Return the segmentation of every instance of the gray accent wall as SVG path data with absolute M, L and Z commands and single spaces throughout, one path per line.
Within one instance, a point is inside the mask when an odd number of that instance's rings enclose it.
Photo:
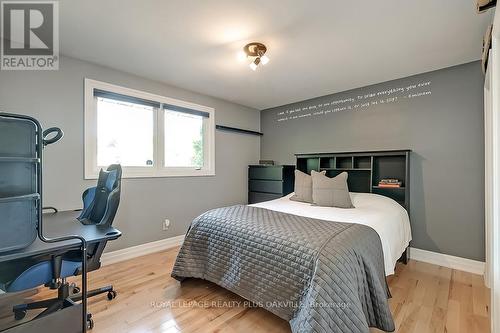
M 44 154 L 44 205 L 57 207 L 62 210 L 82 208 L 81 195 L 85 188 L 95 185 L 95 180 L 84 180 L 84 123 L 84 78 L 89 78 L 156 94 L 183 100 L 215 108 L 217 124 L 260 131 L 260 116 L 257 110 L 156 82 L 75 59 L 62 57 L 59 71 L 0 71 L 0 111 L 30 115 L 40 120 L 44 128 L 58 126 L 64 130 L 65 136 L 59 143 L 46 147 Z M 255 136 L 216 131 L 216 177 L 193 177 L 124 179 L 122 185 L 122 201 L 114 224 L 123 232 L 122 238 L 109 244 L 107 250 L 115 250 L 184 234 L 193 218 L 209 209 L 247 202 L 247 165 L 258 162 L 260 151 L 260 138 Z M 162 231 L 162 223 L 167 217 L 172 223 L 167 231 Z
M 261 158 L 274 160 L 283 164 L 295 164 L 294 153 L 405 149 L 411 149 L 411 219 L 413 239 L 411 246 L 422 249 L 477 260 L 484 261 L 484 140 L 483 107 L 483 79 L 479 61 L 462 65 L 317 98 L 261 111 L 261 129 L 264 134 L 261 140 Z

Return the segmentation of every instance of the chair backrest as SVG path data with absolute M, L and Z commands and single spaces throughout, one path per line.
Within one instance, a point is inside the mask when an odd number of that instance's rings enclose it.
M 78 219 L 81 222 L 85 224 L 112 225 L 115 216 L 120 202 L 121 185 L 122 167 L 118 164 L 111 165 L 105 170 L 100 170 L 97 186 L 86 190 L 82 196 L 84 207 Z
M 81 223 L 88 224 L 93 224 L 111 226 L 119 206 L 121 189 L 122 167 L 118 164 L 114 164 L 109 166 L 106 170 L 101 170 L 98 179 L 97 186 L 86 190 L 82 196 L 84 207 L 78 219 Z M 88 255 L 87 266 L 88 271 L 98 270 L 101 266 L 100 259 L 108 241 L 102 241 L 87 248 Z

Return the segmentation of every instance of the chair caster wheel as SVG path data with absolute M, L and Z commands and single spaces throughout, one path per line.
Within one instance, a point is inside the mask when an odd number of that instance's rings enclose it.
M 116 298 L 117 294 L 116 291 L 112 290 L 108 292 L 107 297 L 109 301 L 110 299 L 110 301 Z
M 76 294 L 80 293 L 81 289 L 74 283 L 71 283 L 69 287 L 70 287 L 72 292 L 70 293 L 75 294 Z
M 87 322 L 87 328 L 88 330 L 92 330 L 94 327 L 94 323 L 93 319 L 88 319 Z
M 92 330 L 94 327 L 94 320 L 92 318 L 92 314 L 87 314 L 87 328 L 88 330 Z
M 18 311 L 14 311 L 14 316 L 16 321 L 18 321 L 24 319 L 27 313 L 27 310 L 16 310 Z

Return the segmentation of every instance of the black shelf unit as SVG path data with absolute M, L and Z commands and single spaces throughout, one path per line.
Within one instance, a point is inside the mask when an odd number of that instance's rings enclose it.
M 21 249 L 30 245 L 35 239 L 37 234 L 39 211 L 41 203 L 41 189 L 39 185 L 39 181 L 41 166 L 41 150 L 37 145 L 38 136 L 41 135 L 39 127 L 30 118 L 4 116 L 0 115 L 0 212 L 2 216 L 2 224 L 3 236 L 0 235 L 0 254 L 7 252 Z
M 312 170 L 319 171 L 326 171 L 327 176 L 333 177 L 345 171 L 349 174 L 348 181 L 349 190 L 353 192 L 374 193 L 389 197 L 393 199 L 399 203 L 409 211 L 410 203 L 410 156 L 411 150 L 387 150 L 385 151 L 371 151 L 349 152 L 325 153 L 314 153 L 296 154 L 296 163 L 297 169 L 310 174 Z M 386 178 L 396 178 L 403 182 L 401 187 L 379 187 L 378 184 L 380 180 Z
M 54 314 L 32 320 L 8 329 L 9 332 L 24 332 L 31 328 L 43 327 L 43 323 L 61 315 L 67 315 L 71 312 L 81 315 L 81 321 L 74 321 L 75 316 L 68 317 L 72 322 L 72 326 L 80 326 L 82 333 L 87 332 L 87 249 L 86 241 L 82 236 L 74 235 L 63 236 L 55 238 L 49 238 L 44 235 L 42 216 L 43 201 L 42 196 L 42 175 L 43 147 L 56 142 L 64 135 L 59 128 L 54 127 L 43 131 L 39 122 L 34 118 L 27 116 L 0 112 L 0 223 L 2 230 L 0 234 L 0 256 L 11 254 L 29 246 L 38 239 L 45 243 L 56 243 L 75 239 L 81 241 L 81 260 L 82 264 L 81 275 L 81 291 L 83 296 L 80 304 L 76 304 Z

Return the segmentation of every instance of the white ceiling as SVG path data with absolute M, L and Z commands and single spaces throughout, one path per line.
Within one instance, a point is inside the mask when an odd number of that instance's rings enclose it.
M 63 54 L 139 75 L 180 87 L 260 109 L 276 106 L 472 61 L 480 58 L 482 36 L 492 18 L 491 13 L 476 15 L 474 0 L 386 0 L 382 1 L 366 0 L 351 1 L 329 0 L 198 0 L 66 0 L 60 2 L 60 20 L 61 50 Z M 271 61 L 254 72 L 244 63 L 238 61 L 236 54 L 250 40 L 266 43 Z

